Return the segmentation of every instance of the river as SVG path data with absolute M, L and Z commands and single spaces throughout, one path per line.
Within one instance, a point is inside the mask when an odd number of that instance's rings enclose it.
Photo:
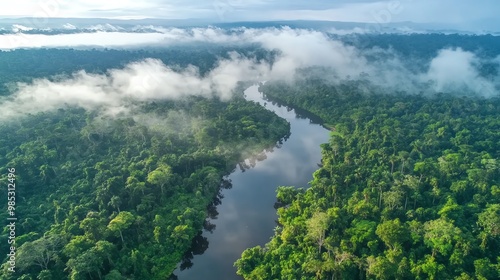
M 203 240 L 203 246 L 207 249 L 200 255 L 196 255 L 191 259 L 192 267 L 182 270 L 178 269 L 173 273 L 181 280 L 242 280 L 237 274 L 233 264 L 245 249 L 259 245 L 264 246 L 274 233 L 277 217 L 274 205 L 276 201 L 276 190 L 278 186 L 287 186 L 308 187 L 308 182 L 312 180 L 312 173 L 317 169 L 321 159 L 320 144 L 327 142 L 329 137 L 329 131 L 319 124 L 313 122 L 309 119 L 299 118 L 292 109 L 265 101 L 258 89 L 258 84 L 248 88 L 245 92 L 245 99 L 257 102 L 291 123 L 291 135 L 280 147 L 266 153 L 267 158 L 262 161 L 258 161 L 254 167 L 243 172 L 238 168 L 227 177 L 232 183 L 232 188 L 222 190 L 221 204 L 217 206 L 218 216 L 209 222 L 216 226 L 212 233 L 205 230 L 199 238 Z

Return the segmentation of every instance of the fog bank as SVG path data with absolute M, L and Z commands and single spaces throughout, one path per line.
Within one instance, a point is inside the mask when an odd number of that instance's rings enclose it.
M 474 94 L 487 97 L 497 95 L 500 84 L 498 74 L 488 79 L 481 76 L 479 70 L 481 63 L 489 63 L 500 67 L 500 58 L 487 61 L 480 59 L 476 54 L 457 48 L 443 49 L 431 61 L 414 63 L 423 63 L 420 72 L 408 69 L 407 65 L 411 63 L 390 50 L 379 49 L 361 50 L 332 39 L 327 34 L 317 31 L 286 28 L 249 29 L 243 28 L 231 33 L 216 28 L 174 29 L 163 30 L 163 33 L 155 33 L 151 38 L 141 37 L 149 34 L 136 34 L 136 44 L 145 43 L 149 40 L 162 40 L 163 44 L 167 42 L 186 43 L 195 42 L 220 43 L 257 44 L 269 51 L 279 51 L 279 55 L 273 63 L 244 56 L 235 52 L 231 52 L 228 59 L 220 59 L 214 68 L 205 75 L 201 75 L 197 67 L 189 66 L 180 70 L 175 70 L 159 61 L 152 59 L 130 63 L 121 69 L 111 69 L 103 76 L 80 71 L 67 78 L 54 80 L 38 79 L 28 84 L 19 84 L 11 96 L 0 100 L 1 118 L 7 118 L 15 115 L 48 111 L 67 106 L 78 106 L 89 110 L 96 109 L 102 110 L 111 115 L 126 111 L 137 102 L 143 101 L 176 99 L 191 95 L 204 96 L 215 96 L 223 100 L 231 98 L 232 92 L 239 81 L 283 80 L 292 81 L 298 78 L 295 72 L 299 69 L 320 67 L 317 75 L 331 83 L 340 83 L 347 80 L 368 80 L 370 84 L 383 88 L 388 92 L 427 93 L 446 92 L 460 94 Z M 93 40 L 98 41 L 102 34 L 95 32 Z

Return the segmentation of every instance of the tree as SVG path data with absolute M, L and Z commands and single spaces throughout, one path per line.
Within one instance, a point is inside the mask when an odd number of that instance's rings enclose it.
M 121 280 L 125 279 L 121 274 L 119 271 L 115 270 L 111 270 L 104 278 L 104 280 Z
M 482 237 L 482 242 L 481 246 L 485 249 L 488 236 L 489 237 L 494 238 L 500 236 L 500 204 L 490 204 L 484 211 L 478 215 L 478 224 L 485 230 L 480 234 Z
M 307 222 L 307 235 L 313 240 L 318 243 L 318 254 L 322 253 L 321 252 L 321 248 L 324 243 L 325 239 L 325 233 L 329 226 L 329 219 L 327 214 L 323 212 L 315 212 L 311 218 Z
M 37 276 L 37 280 L 50 280 L 54 279 L 54 278 L 50 270 L 42 270 Z
M 432 256 L 426 255 L 424 260 L 420 266 L 423 272 L 427 274 L 428 275 L 428 279 L 433 280 L 435 280 L 440 279 L 439 275 L 444 269 L 445 271 L 445 267 L 444 265 L 437 262 L 434 256 Z
M 478 219 L 478 224 L 483 227 L 486 233 L 493 237 L 495 237 L 500 236 L 500 204 L 491 204 L 481 213 L 479 214 Z
M 392 190 L 384 193 L 384 197 L 383 198 L 384 203 L 388 208 L 392 210 L 397 208 L 400 207 L 401 207 L 403 198 L 403 192 L 399 190 Z
M 120 206 L 122 203 L 121 198 L 118 196 L 114 195 L 110 200 L 109 205 L 115 208 L 120 212 Z
M 400 151 L 398 155 L 398 156 L 401 161 L 401 173 L 403 174 L 404 172 L 404 168 L 405 166 L 408 161 L 410 154 L 406 151 Z
M 381 256 L 376 257 L 370 256 L 367 259 L 367 265 L 368 263 L 367 271 L 367 275 L 372 275 L 376 277 L 376 279 L 392 279 L 396 273 L 397 271 L 397 267 L 386 259 L 385 257 Z
M 155 185 L 159 185 L 161 190 L 162 196 L 164 192 L 164 185 L 169 182 L 169 181 L 172 176 L 172 171 L 170 166 L 168 165 L 162 165 L 156 169 L 148 174 L 147 178 L 147 182 Z
M 97 272 L 100 279 L 101 277 L 102 261 L 95 250 L 90 249 L 73 259 L 73 258 L 68 260 L 67 265 L 71 272 L 70 274 L 71 280 L 76 279 L 92 278 L 92 273 Z
M 237 269 L 237 274 L 245 277 L 246 276 L 250 274 L 260 263 L 263 259 L 263 252 L 261 246 L 257 246 L 252 248 L 247 249 L 242 253 L 241 258 L 237 260 L 234 264 L 234 265 Z
M 348 252 L 342 252 L 337 248 L 336 248 L 332 256 L 327 256 L 324 261 L 321 265 L 322 267 L 321 269 L 327 272 L 331 272 L 332 276 L 332 279 L 342 279 L 342 277 L 338 277 L 338 276 L 347 265 L 348 263 L 354 261 L 352 260 L 357 261 L 356 257 L 352 254 Z
M 418 180 L 416 176 L 409 175 L 405 175 L 404 180 L 404 185 L 406 185 L 411 191 L 411 196 L 414 200 L 413 205 L 413 209 L 416 209 L 417 201 L 417 200 L 421 195 L 420 186 L 422 175 L 421 176 Z M 405 204 L 405 210 L 406 208 L 406 202 Z
M 146 187 L 144 182 L 140 182 L 137 178 L 133 176 L 129 176 L 127 179 L 126 183 L 125 188 L 131 191 L 131 196 L 137 195 L 136 194 L 136 192 L 141 192 L 143 196 L 145 195 L 145 191 Z
M 95 246 L 85 251 L 74 258 L 69 259 L 67 263 L 68 268 L 71 270 L 71 279 L 78 279 L 84 276 L 90 276 L 92 279 L 92 273 L 97 273 L 99 279 L 102 279 L 102 270 L 106 261 L 111 265 L 111 252 L 114 250 L 115 246 L 111 243 L 107 241 L 98 241 Z
M 407 240 L 409 239 L 408 232 L 404 225 L 400 221 L 398 218 L 397 219 L 386 221 L 378 225 L 376 231 L 377 236 L 390 248 L 393 250 L 395 250 L 400 246 Z
M 18 256 L 16 259 L 16 265 L 22 270 L 26 270 L 34 265 L 39 266 L 43 270 L 48 270 L 49 264 L 57 259 L 58 254 L 64 243 L 63 237 L 59 235 L 48 235 L 31 242 L 27 242 L 22 245 L 18 249 Z
M 440 219 L 429 221 L 424 224 L 425 234 L 424 243 L 432 249 L 432 256 L 434 257 L 437 251 L 438 252 L 445 256 L 448 256 L 453 248 L 455 242 L 460 240 L 462 234 L 461 230 L 453 225 L 453 223 L 448 220 L 443 218 L 438 218 Z
M 477 278 L 482 280 L 483 279 L 496 279 L 500 276 L 500 272 L 496 266 L 498 266 L 499 265 L 492 264 L 490 260 L 486 258 L 481 258 L 483 259 L 478 259 L 474 261 L 475 273 Z
M 298 190 L 294 187 L 280 186 L 277 190 L 277 196 L 278 202 L 284 205 L 288 205 L 293 201 L 294 197 L 298 194 Z
M 118 232 L 121 238 L 123 244 L 124 244 L 124 240 L 122 231 L 130 227 L 134 221 L 135 219 L 134 215 L 131 213 L 126 211 L 122 211 L 113 219 L 109 222 L 108 227 L 112 232 Z
M 308 259 L 302 266 L 304 271 L 312 273 L 315 273 L 316 279 L 322 279 L 323 275 L 323 271 L 324 272 L 326 267 L 322 261 L 318 259 Z
M 369 242 L 376 239 L 375 233 L 376 227 L 376 222 L 365 220 L 354 220 L 351 225 L 345 232 L 349 234 L 350 238 L 349 240 L 352 244 L 353 250 L 357 250 L 361 246 L 363 247 Z
M 73 236 L 73 238 L 65 245 L 63 249 L 63 253 L 70 258 L 74 258 L 81 254 L 85 251 L 92 247 L 92 246 L 95 242 L 93 240 L 89 239 L 88 235 L 84 235 L 86 236 Z
M 89 238 L 94 240 L 98 240 L 105 235 L 105 233 L 106 225 L 104 220 L 88 215 L 85 219 L 80 222 L 80 228 L 84 230 L 86 235 L 90 237 Z

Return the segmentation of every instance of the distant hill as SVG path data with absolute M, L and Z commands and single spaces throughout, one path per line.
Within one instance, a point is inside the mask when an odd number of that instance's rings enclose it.
M 205 19 L 153 19 L 155 18 L 126 20 L 120 19 L 84 18 L 0 18 L 0 33 L 9 33 L 21 31 L 25 33 L 36 33 L 41 30 L 44 33 L 57 30 L 67 30 L 62 33 L 72 33 L 87 32 L 90 30 L 102 29 L 99 31 L 150 32 L 154 32 L 153 30 L 145 28 L 149 26 L 162 27 L 177 27 L 181 28 L 215 26 L 226 29 L 242 27 L 253 28 L 263 28 L 287 26 L 294 28 L 312 29 L 322 31 L 327 31 L 340 34 L 355 33 L 441 33 L 450 34 L 454 33 L 467 34 L 475 34 L 478 32 L 463 30 L 449 25 L 406 22 L 394 22 L 385 24 L 352 22 L 299 20 L 265 21 L 221 22 Z M 500 32 L 485 32 L 480 33 L 489 33 L 500 36 Z

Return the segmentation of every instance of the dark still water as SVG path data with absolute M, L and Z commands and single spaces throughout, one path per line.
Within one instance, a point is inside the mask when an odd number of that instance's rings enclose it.
M 291 123 L 291 134 L 281 147 L 266 153 L 267 158 L 262 161 L 258 161 L 254 167 L 243 172 L 238 168 L 228 176 L 232 183 L 232 188 L 221 190 L 223 197 L 216 209 L 218 213 L 216 218 L 209 221 L 216 227 L 211 233 L 205 230 L 198 240 L 200 247 L 198 254 L 206 248 L 203 254 L 194 256 L 191 267 L 183 270 L 177 269 L 174 273 L 181 280 L 224 280 L 243 279 L 237 275 L 233 264 L 245 249 L 259 245 L 263 246 L 274 233 L 277 217 L 274 205 L 276 201 L 276 187 L 291 185 L 299 187 L 307 187 L 312 178 L 312 173 L 317 169 L 321 159 L 320 144 L 327 142 L 329 137 L 329 131 L 318 124 L 311 123 L 309 119 L 298 119 L 294 110 L 267 102 L 265 107 Z M 246 99 L 254 101 L 264 105 L 265 101 L 255 84 L 245 91 Z

